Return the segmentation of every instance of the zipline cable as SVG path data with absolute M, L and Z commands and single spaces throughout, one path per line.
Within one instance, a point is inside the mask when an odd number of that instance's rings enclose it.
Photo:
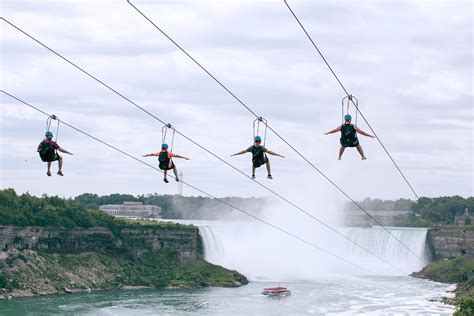
M 162 120 L 136 103 L 91 74 L 54 50 L 48 46 L 24 31 L 10 22 L 4 19 L 7 23 L 39 44 L 50 51 L 88 76 L 138 108 L 161 123 L 173 129 L 173 136 L 176 131 L 176 133 L 203 150 L 216 158 L 233 169 L 256 183 L 284 201 L 324 226 L 342 237 L 361 249 L 374 256 L 383 262 L 400 272 L 406 273 L 373 252 L 348 237 L 330 225 L 322 221 L 310 213 L 260 182 L 252 178 L 233 165 L 187 136 L 174 128 L 170 123 L 166 123 Z
M 394 165 L 409 187 L 417 199 L 419 198 L 417 193 L 402 171 L 385 146 L 368 121 L 358 107 L 358 105 L 350 98 L 349 98 L 355 107 L 357 111 L 361 116 L 372 132 Z M 347 90 L 326 59 L 311 37 L 298 18 L 286 0 L 284 0 L 285 5 L 286 5 L 310 41 L 329 69 L 347 96 L 350 97 L 351 95 Z
M 185 185 L 201 193 L 226 205 L 251 217 L 256 220 L 265 224 L 293 238 L 313 247 L 348 264 L 349 264 L 373 275 L 377 275 L 377 274 L 351 261 L 329 251 L 288 231 L 266 221 L 240 208 L 229 203 L 224 200 L 213 195 L 186 182 L 180 181 Z M 162 173 L 162 171 L 154 166 L 142 160 L 137 158 L 130 154 L 82 130 L 71 125 L 64 121 L 61 121 L 62 124 L 100 143 L 124 155 L 153 169 Z M 51 115 L 44 111 L 34 106 L 3 90 L 0 90 L 3 93 L 23 104 L 49 117 Z M 168 175 L 173 178 L 175 176 Z
M 312 163 L 300 152 L 294 147 L 284 138 L 269 125 L 267 125 L 269 130 L 270 130 L 288 146 L 293 150 L 314 169 L 344 195 L 353 203 L 376 223 L 380 226 L 394 238 L 398 242 L 411 253 L 421 262 L 425 265 L 425 260 L 423 259 L 398 238 L 382 224 L 369 213 L 358 203 Z M 176 46 L 180 50 L 186 55 L 198 66 L 205 72 L 237 101 L 257 118 L 261 117 L 258 115 L 238 97 L 194 58 L 184 49 L 142 12 L 128 0 L 126 1 L 141 15 Z

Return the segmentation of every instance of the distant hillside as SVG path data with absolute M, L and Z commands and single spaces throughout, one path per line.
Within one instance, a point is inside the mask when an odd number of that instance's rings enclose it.
M 151 194 L 134 196 L 127 194 L 114 194 L 103 196 L 90 193 L 85 193 L 73 198 L 76 202 L 80 203 L 89 209 L 97 209 L 99 206 L 109 204 L 121 204 L 127 201 L 140 202 L 150 205 L 156 205 L 162 207 L 162 217 L 170 219 L 206 219 L 210 220 L 214 219 L 233 218 L 244 216 L 239 212 L 217 200 L 206 197 L 188 197 L 176 195 L 165 195 Z M 253 198 L 227 197 L 222 199 L 228 203 L 255 214 L 260 213 L 269 201 L 263 198 Z

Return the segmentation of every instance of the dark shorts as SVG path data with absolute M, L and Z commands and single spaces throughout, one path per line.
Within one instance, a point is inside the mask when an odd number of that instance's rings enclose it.
M 354 142 L 349 144 L 345 144 L 342 142 L 340 142 L 341 144 L 344 148 L 351 147 L 357 147 L 359 145 L 359 141 L 357 140 Z
M 257 161 L 253 160 L 252 162 L 254 167 L 257 168 L 258 168 L 263 165 L 267 163 L 270 160 L 265 156 L 263 163 L 262 161 Z
M 41 158 L 43 162 L 51 162 L 58 161 L 62 158 L 61 157 L 58 153 L 55 153 L 55 156 L 50 158 L 45 158 L 40 156 L 40 158 Z
M 159 165 L 159 169 L 164 170 L 172 170 L 175 166 L 174 161 L 173 163 L 172 161 L 171 166 L 170 168 L 168 163 L 166 166 Z

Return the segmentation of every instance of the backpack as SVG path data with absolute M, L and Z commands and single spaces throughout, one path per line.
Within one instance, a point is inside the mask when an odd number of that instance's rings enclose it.
M 357 136 L 356 131 L 353 125 L 351 124 L 343 124 L 341 128 L 341 135 L 340 142 L 342 146 L 347 147 L 354 147 L 358 145 L 359 143 Z
M 168 154 L 170 153 L 162 151 L 159 156 L 158 158 L 159 164 L 159 169 L 164 170 L 168 170 L 172 169 L 172 161 Z
M 267 158 L 263 151 L 261 146 L 253 146 L 251 151 L 253 156 L 252 159 L 253 165 L 257 168 L 266 163 L 267 162 Z
M 51 149 L 50 143 L 46 143 L 43 141 L 42 143 L 41 141 L 39 153 L 40 157 L 43 162 L 51 162 L 55 160 L 56 156 L 56 150 L 52 148 Z

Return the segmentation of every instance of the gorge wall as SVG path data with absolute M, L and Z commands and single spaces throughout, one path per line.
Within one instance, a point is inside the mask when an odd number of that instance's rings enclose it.
M 110 229 L 101 227 L 89 228 L 69 228 L 0 226 L 0 299 L 8 299 L 16 297 L 67 293 L 98 290 L 142 287 L 159 288 L 175 287 L 238 286 L 249 282 L 242 274 L 204 261 L 202 240 L 197 227 L 193 226 L 168 223 L 157 223 L 152 225 L 132 225 Z
M 25 249 L 39 251 L 63 253 L 76 253 L 88 251 L 93 251 L 108 254 L 120 254 L 129 253 L 134 256 L 138 257 L 153 253 L 165 248 L 177 251 L 180 261 L 187 264 L 194 264 L 202 248 L 197 227 L 180 225 L 175 227 L 158 227 L 146 226 L 121 228 L 115 234 L 109 229 L 100 227 L 87 229 L 83 228 L 76 228 L 70 229 L 64 228 L 28 227 L 0 226 L 0 251 L 5 252 L 12 248 L 20 250 Z
M 433 259 L 439 260 L 440 259 L 467 256 L 474 257 L 474 227 L 472 226 L 463 227 L 445 226 L 437 226 L 439 227 L 429 228 L 427 236 L 427 242 L 433 255 Z

